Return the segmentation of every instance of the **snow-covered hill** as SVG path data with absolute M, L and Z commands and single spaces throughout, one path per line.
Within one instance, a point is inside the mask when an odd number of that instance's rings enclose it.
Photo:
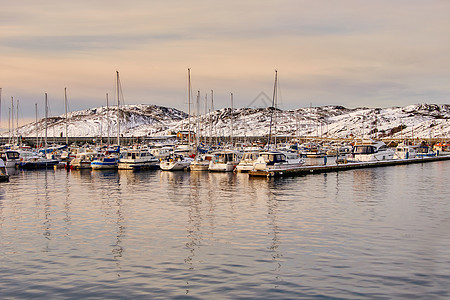
M 124 136 L 161 136 L 173 134 L 181 130 L 191 129 L 198 132 L 203 136 L 236 136 L 263 136 L 268 134 L 271 116 L 274 124 L 273 130 L 277 135 L 288 136 L 318 136 L 335 138 L 360 137 L 394 137 L 445 138 L 450 137 L 450 105 L 419 104 L 403 107 L 381 108 L 360 108 L 350 109 L 340 106 L 330 106 L 303 108 L 283 111 L 270 108 L 242 108 L 233 110 L 232 119 L 230 108 L 221 109 L 196 118 L 176 109 L 151 105 L 128 105 L 120 108 L 120 133 Z M 107 136 L 109 131 L 109 136 L 117 136 L 117 107 L 112 107 L 108 109 L 103 107 L 75 112 L 68 113 L 67 122 L 64 115 L 47 119 L 48 128 L 47 132 L 48 136 L 65 136 L 65 127 L 67 123 L 69 136 L 79 137 L 90 136 Z M 44 135 L 45 122 L 42 118 L 37 124 L 33 122 L 18 129 L 18 134 L 24 136 Z M 8 131 L 2 136 L 9 136 Z

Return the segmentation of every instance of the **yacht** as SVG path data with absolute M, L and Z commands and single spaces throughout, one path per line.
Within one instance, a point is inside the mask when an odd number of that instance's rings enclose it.
M 268 172 L 273 171 L 293 171 L 303 166 L 305 162 L 304 160 L 300 158 L 298 154 L 289 152 L 285 153 L 280 151 L 266 151 L 260 153 L 258 158 L 253 165 L 253 171 L 264 171 Z
M 352 153 L 348 157 L 348 161 L 353 162 L 371 162 L 378 161 L 389 160 L 394 158 L 394 150 L 388 148 L 384 142 L 380 141 L 365 141 L 357 143 L 353 146 Z

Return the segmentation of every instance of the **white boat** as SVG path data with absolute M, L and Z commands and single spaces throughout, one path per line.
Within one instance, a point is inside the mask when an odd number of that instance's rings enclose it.
M 266 151 L 260 153 L 258 158 L 253 165 L 253 171 L 263 171 L 267 172 L 274 171 L 294 171 L 304 165 L 305 161 L 299 157 L 299 155 L 295 153 L 285 153 L 278 151 Z
M 10 181 L 9 180 L 9 176 L 6 169 L 6 166 L 3 160 L 1 158 L 0 161 L 0 182 Z
M 253 166 L 257 159 L 258 159 L 260 151 L 249 151 L 244 153 L 242 158 L 236 167 L 235 171 L 240 172 L 247 172 L 253 170 Z
M 213 155 L 209 154 L 204 154 L 196 157 L 191 163 L 189 167 L 190 171 L 208 171 L 209 166 L 210 162 L 213 158 Z
M 160 164 L 160 168 L 163 170 L 168 171 L 174 171 L 187 169 L 190 165 L 192 161 L 192 159 L 191 158 L 187 158 L 182 155 L 176 154 L 172 154 L 166 158 L 161 160 Z
M 214 156 L 212 160 L 210 161 L 208 169 L 209 171 L 222 172 L 229 172 L 233 171 L 239 162 L 239 153 L 235 151 L 231 150 L 223 150 L 225 151 L 220 151 L 213 153 Z
M 352 150 L 352 153 L 348 156 L 347 160 L 351 162 L 370 162 L 379 161 L 390 160 L 394 158 L 394 150 L 388 147 L 384 142 L 380 141 L 362 141 L 364 142 L 355 143 Z
M 1 158 L 7 168 L 15 168 L 18 163 L 19 165 L 20 159 L 20 153 L 19 151 L 11 150 L 6 150 L 1 153 Z
M 159 160 L 146 149 L 131 149 L 122 151 L 120 156 L 118 165 L 118 169 L 125 170 L 150 169 L 157 169 L 159 166 Z
M 93 170 L 106 169 L 117 169 L 118 167 L 118 160 L 117 156 L 113 155 L 106 155 L 102 153 L 101 152 L 91 163 L 91 167 Z
M 70 161 L 70 168 L 73 169 L 77 170 L 84 169 L 91 169 L 91 163 L 94 159 L 94 158 L 97 154 L 97 152 L 87 152 L 77 153 L 75 158 Z
M 408 143 L 404 142 L 400 143 L 399 143 L 395 150 L 394 158 L 401 159 L 407 159 L 414 158 L 416 157 L 417 149 L 418 146 L 414 145 L 409 145 Z

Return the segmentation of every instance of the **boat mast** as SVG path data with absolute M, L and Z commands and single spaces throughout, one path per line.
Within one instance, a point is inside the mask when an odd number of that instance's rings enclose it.
M 48 110 L 48 106 L 47 93 L 45 93 L 45 135 L 44 144 L 45 156 L 47 153 L 47 129 L 48 123 L 47 125 Z
M 210 146 L 212 143 L 212 115 L 213 109 L 212 111 L 213 105 L 213 90 L 211 90 L 211 105 L 209 113 L 209 130 L 210 134 L 208 135 L 210 135 L 209 142 Z
M 39 131 L 38 122 L 38 105 L 39 104 L 35 103 L 35 119 L 36 135 L 36 148 L 38 147 L 39 141 L 39 133 L 38 129 Z
M 120 84 L 119 77 L 119 73 L 120 72 L 116 71 L 116 75 L 117 95 L 117 143 L 119 147 L 120 145 L 120 90 L 119 86 Z
M 14 106 L 13 97 L 11 97 L 11 130 L 12 136 L 10 144 L 11 142 L 12 144 L 15 138 L 14 125 Z
M 273 115 L 275 108 L 276 91 L 277 85 L 277 70 L 275 70 L 275 78 L 273 95 L 272 108 L 271 106 L 272 111 L 271 113 L 269 129 L 268 144 L 268 150 L 270 150 L 271 137 L 272 131 Z M 276 144 L 276 141 L 275 142 Z
M 16 108 L 17 106 L 16 113 L 16 123 L 17 139 L 17 145 L 21 144 L 21 141 L 19 141 L 19 98 L 16 102 Z
M 107 118 L 107 122 L 108 120 L 107 125 L 108 123 L 107 128 L 107 144 L 110 145 L 110 130 L 109 113 L 109 102 L 108 93 L 106 93 L 106 97 L 107 113 L 106 111 Z
M 66 145 L 68 145 L 68 118 L 67 113 L 68 115 L 68 110 L 67 93 L 67 88 L 65 88 L 64 91 L 65 108 L 65 123 L 66 139 Z
M 190 110 L 191 98 L 191 85 L 190 72 L 190 68 L 188 68 L 188 141 L 189 147 L 190 149 L 191 141 L 191 114 Z
M 199 116 L 200 98 L 200 91 L 198 91 L 197 96 L 196 114 L 196 132 L 195 136 L 196 142 L 196 147 L 195 152 L 197 155 L 198 149 L 200 138 L 200 123 Z
M 206 117 L 208 113 L 208 104 L 207 93 L 205 93 L 205 117 L 202 125 L 203 131 L 204 133 L 203 138 L 205 145 L 207 142 L 207 137 L 206 139 L 207 133 L 207 128 Z
M 230 120 L 230 141 L 232 147 L 233 145 L 233 93 L 229 93 L 231 94 L 231 103 Z

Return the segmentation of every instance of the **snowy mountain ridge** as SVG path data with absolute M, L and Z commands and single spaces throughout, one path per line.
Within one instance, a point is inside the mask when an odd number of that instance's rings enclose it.
M 67 123 L 68 137 L 89 137 L 117 135 L 117 122 L 119 118 L 121 135 L 130 137 L 155 136 L 165 136 L 175 134 L 179 131 L 191 129 L 203 136 L 266 136 L 269 130 L 270 118 L 273 122 L 273 132 L 278 135 L 285 136 L 315 136 L 333 138 L 366 137 L 386 137 L 399 138 L 403 137 L 426 138 L 432 137 L 439 138 L 445 138 L 450 137 L 450 104 L 419 104 L 402 107 L 380 108 L 347 108 L 340 106 L 328 106 L 301 108 L 294 110 L 282 110 L 270 108 L 244 108 L 234 109 L 226 108 L 198 116 L 189 116 L 185 113 L 174 108 L 143 104 L 139 105 L 127 105 L 120 108 L 120 114 L 118 119 L 117 112 L 117 107 L 102 107 L 68 113 L 66 122 L 65 115 L 47 118 L 47 136 L 65 136 Z M 45 119 L 37 121 L 15 129 L 14 136 L 44 136 Z M 8 136 L 12 133 L 6 132 L 2 136 Z

